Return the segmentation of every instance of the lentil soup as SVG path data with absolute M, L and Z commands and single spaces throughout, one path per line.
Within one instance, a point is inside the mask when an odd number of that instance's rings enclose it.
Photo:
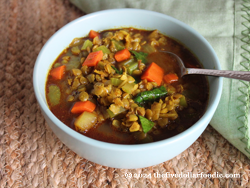
M 100 32 L 91 30 L 87 36 L 82 38 L 75 38 L 71 43 L 58 57 L 53 64 L 48 74 L 46 86 L 46 96 L 49 107 L 53 114 L 66 125 L 84 135 L 94 139 L 111 143 L 126 144 L 135 144 L 153 142 L 171 137 L 187 129 L 200 119 L 206 109 L 208 101 L 208 83 L 206 77 L 201 75 L 191 75 L 180 78 L 175 57 L 161 51 L 169 51 L 178 55 L 183 61 L 186 67 L 200 68 L 201 65 L 196 57 L 183 45 L 179 42 L 169 37 L 162 34 L 157 30 L 152 31 L 142 30 L 131 28 L 122 28 L 124 29 L 107 30 Z

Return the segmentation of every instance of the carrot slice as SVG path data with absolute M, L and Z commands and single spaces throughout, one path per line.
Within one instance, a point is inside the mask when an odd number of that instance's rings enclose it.
M 73 105 L 73 106 L 71 110 L 71 113 L 77 114 L 75 113 L 81 113 L 85 111 L 92 112 L 95 110 L 96 105 L 93 103 L 89 101 L 79 101 L 77 102 Z
M 157 86 L 161 85 L 162 80 L 164 75 L 164 71 L 161 67 L 156 64 L 157 63 L 152 62 L 148 68 L 146 70 L 141 77 L 142 80 L 145 79 L 148 81 L 153 82 L 155 82 L 159 85 Z
M 93 52 L 89 53 L 89 54 L 86 59 L 82 65 L 92 66 L 96 66 L 98 62 L 102 59 L 103 55 L 103 53 L 100 49 L 100 51 Z
M 89 37 L 93 39 L 94 38 L 97 36 L 99 37 L 99 33 L 93 30 L 90 30 L 89 35 Z
M 62 79 L 63 75 L 65 71 L 66 66 L 64 65 L 57 67 L 51 70 L 50 74 L 53 78 L 58 80 Z
M 115 56 L 116 61 L 120 62 L 129 58 L 130 58 L 131 55 L 129 51 L 127 50 L 129 49 L 125 49 L 121 50 L 117 52 L 116 51 L 114 58 Z
M 177 75 L 173 73 L 168 73 L 170 74 L 166 74 L 163 78 L 163 80 L 166 81 L 164 82 L 169 84 L 174 82 L 177 81 L 178 81 L 178 76 Z

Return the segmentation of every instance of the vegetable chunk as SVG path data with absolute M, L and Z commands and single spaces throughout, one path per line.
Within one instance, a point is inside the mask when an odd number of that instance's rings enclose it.
M 59 104 L 61 96 L 60 88 L 58 86 L 54 85 L 50 85 L 49 88 L 48 96 L 49 102 L 50 102 L 52 106 L 54 106 L 58 104 Z
M 163 86 L 160 87 L 149 91 L 145 91 L 138 94 L 134 100 L 134 102 L 138 103 L 139 104 L 143 102 L 146 102 L 155 100 L 160 98 L 161 97 L 166 95 L 167 93 L 167 91 L 165 87 Z
M 82 48 L 81 49 L 81 50 L 85 50 L 88 48 L 86 47 L 92 48 L 93 44 L 90 40 L 86 40 L 83 44 Z
M 98 62 L 102 59 L 103 55 L 103 53 L 101 49 L 100 51 L 92 52 L 89 54 L 83 64 L 84 67 L 84 65 L 89 66 L 96 66 Z
M 106 46 L 102 45 L 103 46 L 100 46 L 93 50 L 93 52 L 97 51 L 101 51 L 100 50 L 104 53 L 102 54 L 110 54 L 111 52 L 110 51 Z
M 153 61 L 141 77 L 141 79 L 147 79 L 145 80 L 152 82 L 156 82 L 160 87 L 164 74 L 164 70 L 155 63 Z
M 93 112 L 96 106 L 95 104 L 89 101 L 78 101 L 80 102 L 76 102 L 72 108 L 71 111 L 71 113 L 76 113 L 74 114 L 85 112 L 83 111 Z
M 144 117 L 139 115 L 139 117 L 144 134 L 145 133 L 146 133 L 152 129 L 154 125 L 154 122 L 151 121 Z
M 146 59 L 148 55 L 147 53 L 143 52 L 130 51 L 135 55 L 135 56 L 137 60 L 141 60 L 143 63 L 147 63 L 147 59 Z
M 97 115 L 94 113 L 88 112 L 87 111 L 83 112 L 80 116 L 78 116 L 74 123 L 75 127 L 77 131 L 85 132 L 87 131 L 95 125 L 97 121 Z
M 125 50 L 121 50 L 115 53 L 115 57 L 116 61 L 120 62 L 124 60 L 129 59 L 131 55 L 129 51 L 127 50 L 129 49 L 123 49 Z
M 93 30 L 90 30 L 89 35 L 89 37 L 93 39 L 94 38 L 97 36 L 99 37 L 99 33 Z
M 171 83 L 178 81 L 178 76 L 177 75 L 173 73 L 168 73 L 170 74 L 166 74 L 163 78 L 165 82 L 166 83 L 170 84 Z
M 53 78 L 58 80 L 62 79 L 63 76 L 65 71 L 66 66 L 64 65 L 57 67 L 51 70 L 50 74 Z

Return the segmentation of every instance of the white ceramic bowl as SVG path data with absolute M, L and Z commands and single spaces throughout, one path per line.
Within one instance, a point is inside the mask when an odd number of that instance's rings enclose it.
M 44 116 L 49 126 L 62 142 L 79 155 L 89 160 L 102 165 L 118 168 L 140 168 L 155 165 L 168 160 L 178 155 L 190 146 L 202 133 L 209 123 L 216 109 L 219 102 L 222 90 L 222 78 L 209 77 L 209 83 L 210 89 L 208 106 L 206 112 L 200 120 L 187 130 L 171 138 L 152 143 L 137 145 L 123 145 L 107 143 L 95 140 L 81 135 L 64 124 L 52 114 L 48 107 L 45 96 L 45 84 L 48 71 L 53 62 L 57 57 L 70 43 L 76 37 L 81 37 L 86 36 L 91 29 L 100 31 L 112 28 L 131 27 L 142 29 L 157 29 L 164 34 L 179 40 L 189 48 L 198 58 L 202 63 L 205 68 L 216 69 L 220 69 L 220 65 L 217 57 L 214 51 L 207 41 L 197 32 L 187 25 L 169 16 L 151 11 L 135 9 L 112 9 L 89 14 L 77 19 L 66 25 L 58 31 L 49 39 L 40 52 L 35 64 L 33 75 L 33 82 L 35 94 Z

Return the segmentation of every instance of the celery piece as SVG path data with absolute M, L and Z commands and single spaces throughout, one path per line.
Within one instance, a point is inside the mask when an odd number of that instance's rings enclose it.
M 107 111 L 109 115 L 110 118 L 113 118 L 115 115 L 111 110 L 107 109 Z
M 187 107 L 187 102 L 185 96 L 182 96 L 180 99 L 180 100 L 179 104 L 184 107 Z
M 74 69 L 79 68 L 80 64 L 81 64 L 80 61 L 71 61 L 67 64 L 66 65 L 66 70 L 70 70 Z
M 132 75 L 133 71 L 137 69 L 138 69 L 138 62 L 133 62 L 130 64 L 129 65 L 127 68 L 128 74 Z
M 127 60 L 122 61 L 118 63 L 117 64 L 118 69 L 121 70 L 122 70 L 123 65 L 124 66 L 127 67 L 128 66 L 132 63 L 136 61 L 133 57 Z
M 47 94 L 48 98 L 49 103 L 50 101 L 51 106 L 55 106 L 55 105 L 59 104 L 61 95 L 60 88 L 56 85 L 50 85 L 48 89 L 49 89 L 48 96 Z
M 122 88 L 123 91 L 130 94 L 133 92 L 135 87 L 133 87 L 137 84 L 133 83 L 126 83 Z
M 92 48 L 93 44 L 90 40 L 86 40 L 86 42 L 85 40 L 81 49 L 81 50 L 85 50 L 88 48 L 86 47 Z
M 119 41 L 117 41 L 113 39 L 111 41 L 114 45 L 117 51 L 119 51 L 125 49 L 125 47 L 123 43 Z
M 80 67 L 81 63 L 80 58 L 77 56 L 71 56 L 71 57 L 67 64 L 66 65 L 66 70 L 70 70 L 75 69 Z
M 146 44 L 142 46 L 142 50 L 147 53 L 149 54 L 157 51 L 156 50 L 153 46 L 150 45 L 150 44 Z
M 102 50 L 103 54 L 110 54 L 111 52 L 110 51 L 106 46 L 102 45 L 98 47 L 93 50 L 94 52 Z
M 74 123 L 76 130 L 79 131 L 83 132 L 87 131 L 95 125 L 97 121 L 97 114 L 85 111 L 82 114 L 77 117 Z
M 123 81 L 118 78 L 111 78 L 110 81 L 111 79 L 111 84 L 114 86 L 119 86 Z
M 116 117 L 115 116 L 120 114 L 126 111 L 126 109 L 122 107 L 121 106 L 119 112 L 115 114 L 109 109 L 107 109 L 107 111 L 109 115 L 110 118 Z
M 144 117 L 139 115 L 140 122 L 144 133 L 146 133 L 152 129 L 154 125 L 154 122 L 151 121 Z

